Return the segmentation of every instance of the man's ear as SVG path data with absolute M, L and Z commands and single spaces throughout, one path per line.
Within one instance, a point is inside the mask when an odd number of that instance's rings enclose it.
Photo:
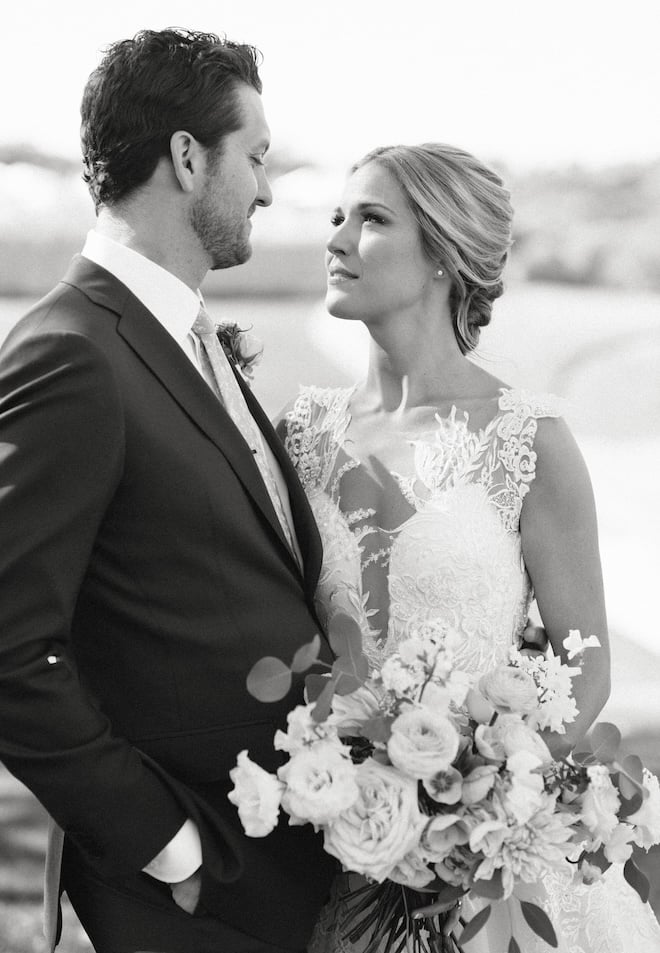
M 206 151 L 190 133 L 180 130 L 172 134 L 170 141 L 170 151 L 174 173 L 182 190 L 186 192 L 192 192 L 204 174 L 206 166 Z

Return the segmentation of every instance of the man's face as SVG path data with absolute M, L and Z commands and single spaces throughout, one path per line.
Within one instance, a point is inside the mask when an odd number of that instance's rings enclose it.
M 270 136 L 260 96 L 252 86 L 242 84 L 235 92 L 243 117 L 243 123 L 239 129 L 224 138 L 219 156 L 209 153 L 204 187 L 191 207 L 190 218 L 191 225 L 210 260 L 209 266 L 211 270 L 228 268 L 248 260 L 252 251 L 250 243 L 251 223 L 250 219 L 257 205 L 268 206 L 272 201 L 272 195 L 265 171 L 264 158 L 270 143 Z

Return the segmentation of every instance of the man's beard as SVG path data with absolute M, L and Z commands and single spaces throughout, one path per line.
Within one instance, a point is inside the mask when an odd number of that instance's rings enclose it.
M 248 219 L 239 220 L 237 214 L 230 217 L 224 216 L 205 191 L 192 207 L 190 213 L 190 224 L 204 250 L 210 258 L 210 270 L 218 270 L 232 267 L 246 262 L 252 254 L 249 238 Z

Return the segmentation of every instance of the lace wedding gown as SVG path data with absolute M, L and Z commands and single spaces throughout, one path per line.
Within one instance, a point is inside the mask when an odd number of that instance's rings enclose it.
M 365 652 L 376 667 L 400 641 L 437 619 L 449 622 L 464 638 L 458 661 L 464 669 L 477 673 L 507 658 L 510 646 L 517 643 L 524 628 L 532 595 L 531 586 L 522 558 L 519 522 L 523 502 L 536 473 L 534 443 L 539 418 L 560 416 L 563 402 L 556 398 L 507 389 L 478 411 L 489 422 L 476 429 L 467 414 L 454 408 L 447 418 L 437 416 L 433 430 L 411 438 L 408 472 L 392 472 L 372 458 L 364 462 L 354 456 L 347 434 L 353 390 L 305 387 L 280 427 L 286 446 L 313 508 L 324 544 L 324 561 L 316 597 L 321 619 L 340 608 L 356 618 L 366 635 Z M 562 953 L 660 953 L 660 929 L 651 910 L 624 881 L 621 868 L 614 865 L 600 882 L 587 887 L 558 873 L 545 878 L 543 884 L 522 887 L 517 896 L 542 904 L 554 924 Z M 551 949 L 530 931 L 520 913 L 520 904 L 514 899 L 494 907 L 486 927 L 465 947 L 466 953 L 506 953 L 512 929 L 523 953 L 547 953 Z M 342 941 L 338 924 L 342 917 L 341 901 L 334 898 L 321 916 L 309 953 L 355 953 L 360 948 Z M 465 902 L 462 912 L 467 919 L 478 909 Z

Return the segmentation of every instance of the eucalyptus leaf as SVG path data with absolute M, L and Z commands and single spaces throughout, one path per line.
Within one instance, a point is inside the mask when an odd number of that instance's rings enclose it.
M 534 933 L 535 933 L 549 945 L 554 948 L 558 948 L 558 942 L 554 928 L 546 913 L 537 905 L 528 901 L 520 901 L 522 913 L 526 921 Z
M 308 702 L 313 703 L 318 699 L 330 680 L 330 674 L 309 673 L 305 678 L 305 695 Z
M 329 717 L 331 710 L 332 699 L 335 693 L 336 684 L 334 679 L 331 678 L 326 681 L 326 684 L 323 690 L 316 700 L 316 704 L 312 712 L 312 716 L 313 720 L 320 723 L 324 721 Z
M 295 652 L 291 665 L 292 672 L 300 673 L 308 669 L 317 662 L 321 644 L 320 636 L 316 634 L 311 642 L 303 645 Z
M 624 876 L 626 880 L 630 885 L 638 894 L 643 903 L 648 902 L 650 891 L 650 885 L 649 881 L 645 875 L 637 866 L 631 858 L 624 864 Z
M 470 920 L 465 925 L 460 937 L 460 943 L 464 944 L 470 941 L 483 927 L 489 919 L 491 912 L 491 905 L 488 904 Z
M 292 679 L 291 670 L 279 659 L 267 656 L 261 659 L 253 666 L 248 675 L 246 681 L 248 692 L 261 702 L 274 702 L 283 699 L 290 690 Z
M 337 612 L 331 618 L 328 625 L 328 636 L 332 650 L 337 657 L 348 656 L 356 659 L 363 655 L 362 646 L 362 639 L 360 627 L 354 619 L 344 612 Z
M 602 762 L 606 763 L 610 763 L 614 761 L 621 742 L 621 734 L 618 728 L 614 724 L 607 722 L 600 722 L 595 725 L 590 734 L 590 741 L 594 755 Z
M 355 657 L 347 655 L 342 655 L 335 659 L 332 669 L 333 675 L 342 676 L 342 679 L 350 679 L 352 687 L 348 690 L 342 684 L 341 694 L 345 694 L 349 691 L 353 691 L 360 687 L 367 680 L 369 672 L 368 660 L 362 655 Z
M 473 894 L 493 900 L 500 900 L 504 895 L 504 890 L 501 870 L 497 869 L 489 880 L 481 879 L 475 880 L 471 890 Z
M 520 947 L 513 935 L 510 939 L 508 949 L 508 953 L 521 953 Z
M 440 881 L 434 881 L 432 885 L 435 896 L 435 901 L 444 904 L 459 900 L 465 895 L 465 890 L 461 887 L 453 885 Z
M 637 790 L 631 798 L 624 797 L 622 792 L 620 798 L 620 806 L 618 814 L 619 818 L 623 819 L 628 817 L 637 812 L 643 804 L 644 798 L 643 793 Z

